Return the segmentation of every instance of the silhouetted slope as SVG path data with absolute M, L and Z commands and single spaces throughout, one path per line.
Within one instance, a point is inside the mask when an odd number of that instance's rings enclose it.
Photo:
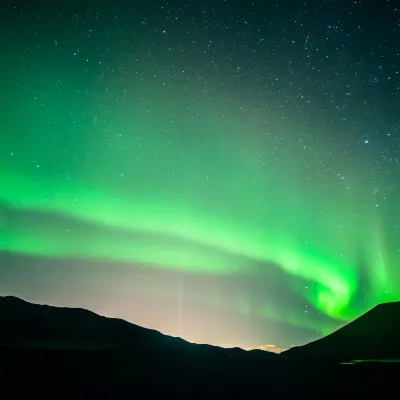
M 2 393 L 10 393 L 10 398 L 30 398 L 105 399 L 142 397 L 151 398 L 309 398 L 320 397 L 327 393 L 342 398 L 370 396 L 375 390 L 379 397 L 396 389 L 400 371 L 396 364 L 349 366 L 336 363 L 286 362 L 291 358 L 261 351 L 245 351 L 239 348 L 225 349 L 207 345 L 197 345 L 116 319 L 102 317 L 85 310 L 35 305 L 13 297 L 0 297 L 0 381 Z M 374 331 L 372 338 L 384 333 L 387 337 L 396 337 L 390 333 L 398 328 L 394 317 L 398 311 L 398 306 L 392 311 L 386 306 L 376 314 L 371 314 L 376 325 L 381 324 L 381 328 Z M 345 338 L 337 341 L 357 340 L 359 332 L 354 332 L 354 337 L 344 334 Z M 297 354 L 300 348 L 287 353 Z
M 281 357 L 285 359 L 328 359 L 342 361 L 400 358 L 400 302 L 382 304 L 374 308 L 359 318 L 335 332 L 319 340 L 300 347 L 294 347 L 281 354 Z
M 9 295 L 8 297 L 0 297 L 0 343 L 6 343 L 14 345 L 21 345 L 36 342 L 46 342 L 53 345 L 67 343 L 88 343 L 110 346 L 125 346 L 137 342 L 154 342 L 160 339 L 163 335 L 159 332 L 137 326 L 122 320 L 103 317 L 83 309 L 61 308 L 44 305 L 36 305 Z
M 185 356 L 217 357 L 228 360 L 236 359 L 259 360 L 275 359 L 279 357 L 275 353 L 262 351 L 245 351 L 239 348 L 231 349 L 224 349 L 216 346 L 192 344 L 180 338 L 170 337 L 159 332 L 132 324 L 120 319 L 104 317 L 83 309 L 65 308 L 33 304 L 12 296 L 0 297 L 0 345 L 11 347 L 54 349 L 120 349 L 134 351 L 148 358 L 156 354 L 158 358 L 161 354 L 187 357 Z

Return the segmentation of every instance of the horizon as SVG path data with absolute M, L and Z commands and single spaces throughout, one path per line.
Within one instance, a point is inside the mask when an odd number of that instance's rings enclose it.
M 166 336 L 182 339 L 189 343 L 204 345 L 209 345 L 228 349 L 239 348 L 246 351 L 250 351 L 257 350 L 271 352 L 279 354 L 285 352 L 285 351 L 295 347 L 299 347 L 308 344 L 313 342 L 309 342 L 290 346 L 286 348 L 280 348 L 273 344 L 269 344 L 244 346 L 240 346 L 233 344 L 214 344 L 196 341 L 195 339 L 186 338 L 178 336 L 171 335 L 165 332 L 159 331 L 155 329 L 139 325 L 133 321 L 123 320 L 133 325 L 139 326 L 146 329 L 155 330 Z M 104 317 L 114 319 L 123 319 L 110 315 L 104 315 L 83 307 L 71 307 L 64 305 L 55 305 L 47 303 L 38 303 L 28 299 L 12 294 L 0 294 L 0 300 L 3 298 L 11 298 L 31 304 L 39 306 L 49 306 L 55 308 L 63 309 L 66 308 L 74 310 L 84 310 L 95 314 L 100 317 Z M 389 304 L 391 303 L 381 303 L 376 305 L 366 312 L 373 310 L 380 305 Z M 396 302 L 390 302 L 393 303 L 400 303 L 400 301 Z M 321 339 L 322 338 L 317 338 L 317 340 Z
M 182 339 L 190 343 L 197 344 L 201 344 L 210 345 L 214 346 L 228 349 L 233 348 L 239 348 L 246 351 L 257 350 L 268 351 L 273 352 L 280 353 L 294 346 L 294 345 L 290 347 L 285 349 L 279 348 L 275 345 L 268 345 L 268 344 L 256 346 L 248 346 L 242 347 L 237 345 L 231 344 L 233 345 L 225 344 L 215 345 L 215 344 L 199 342 L 194 339 L 186 338 L 178 336 L 171 335 L 165 332 L 160 331 L 156 330 L 164 335 L 176 338 Z M 0 294 L 0 299 L 8 297 L 23 301 L 32 304 L 42 306 L 48 306 L 58 308 L 81 309 L 95 314 L 102 317 L 111 318 L 119 318 L 111 315 L 104 315 L 96 312 L 90 309 L 83 307 L 72 307 L 49 304 L 50 303 L 40 303 L 12 294 Z M 154 329 L 149 327 L 143 326 L 138 324 L 133 321 L 123 319 L 127 322 L 147 329 L 154 330 Z

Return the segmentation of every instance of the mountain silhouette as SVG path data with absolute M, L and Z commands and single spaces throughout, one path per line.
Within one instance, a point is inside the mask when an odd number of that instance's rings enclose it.
M 190 352 L 194 354 L 211 355 L 225 359 L 269 360 L 279 358 L 276 353 L 258 350 L 246 351 L 239 348 L 227 349 L 215 346 L 190 343 L 180 338 L 168 336 L 154 330 L 138 326 L 121 319 L 104 317 L 84 309 L 74 308 L 66 308 L 34 304 L 12 296 L 0 297 L 0 346 L 19 348 L 66 349 L 106 349 L 138 351 L 148 356 L 152 353 L 163 352 Z
M 292 348 L 282 353 L 281 357 L 287 359 L 321 359 L 342 361 L 363 360 L 371 360 L 400 359 L 400 302 L 380 304 L 357 319 L 326 337 L 302 346 Z
M 292 348 L 278 355 L 272 352 L 257 350 L 246 351 L 239 348 L 226 349 L 215 346 L 190 343 L 180 338 L 165 335 L 155 330 L 144 328 L 120 319 L 104 317 L 84 309 L 74 308 L 66 308 L 34 304 L 12 296 L 0 297 L 0 346 L 18 348 L 69 349 L 110 349 L 139 350 L 147 356 L 152 353 L 163 352 L 193 353 L 212 355 L 221 359 L 264 360 L 315 359 L 341 361 L 400 358 L 400 302 L 380 304 L 346 326 L 323 338 L 305 345 Z
M 238 348 L 228 349 L 207 345 L 195 344 L 117 319 L 104 317 L 83 309 L 64 308 L 33 304 L 12 296 L 0 297 L 0 380 L 2 393 L 10 393 L 9 398 L 85 398 L 103 399 L 132 397 L 185 398 L 302 398 L 319 397 L 327 393 L 343 398 L 369 396 L 374 392 L 381 396 L 396 387 L 400 364 L 381 364 L 341 365 L 344 360 L 399 357 L 400 303 L 385 304 L 377 307 L 347 326 L 321 340 L 285 352 L 280 355 L 260 350 L 246 351 Z

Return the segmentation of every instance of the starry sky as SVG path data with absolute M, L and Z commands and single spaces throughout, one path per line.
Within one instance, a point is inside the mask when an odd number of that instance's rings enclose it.
M 285 348 L 314 340 L 344 325 L 380 302 L 400 300 L 400 13 L 399 1 L 298 0 L 260 1 L 206 0 L 202 2 L 145 0 L 38 0 L 34 2 L 15 0 L 1 6 L 0 18 L 0 295 L 12 294 L 34 302 L 86 308 L 196 342 L 248 348 Z

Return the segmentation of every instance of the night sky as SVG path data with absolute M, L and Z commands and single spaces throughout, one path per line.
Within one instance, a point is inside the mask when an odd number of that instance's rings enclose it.
M 226 346 L 284 348 L 314 340 L 347 323 L 380 302 L 400 300 L 400 2 L 335 0 L 223 1 L 41 0 L 31 1 L 5 1 L 0 10 L 0 295 L 12 294 L 33 302 L 87 308 L 103 315 L 117 317 L 191 341 Z

